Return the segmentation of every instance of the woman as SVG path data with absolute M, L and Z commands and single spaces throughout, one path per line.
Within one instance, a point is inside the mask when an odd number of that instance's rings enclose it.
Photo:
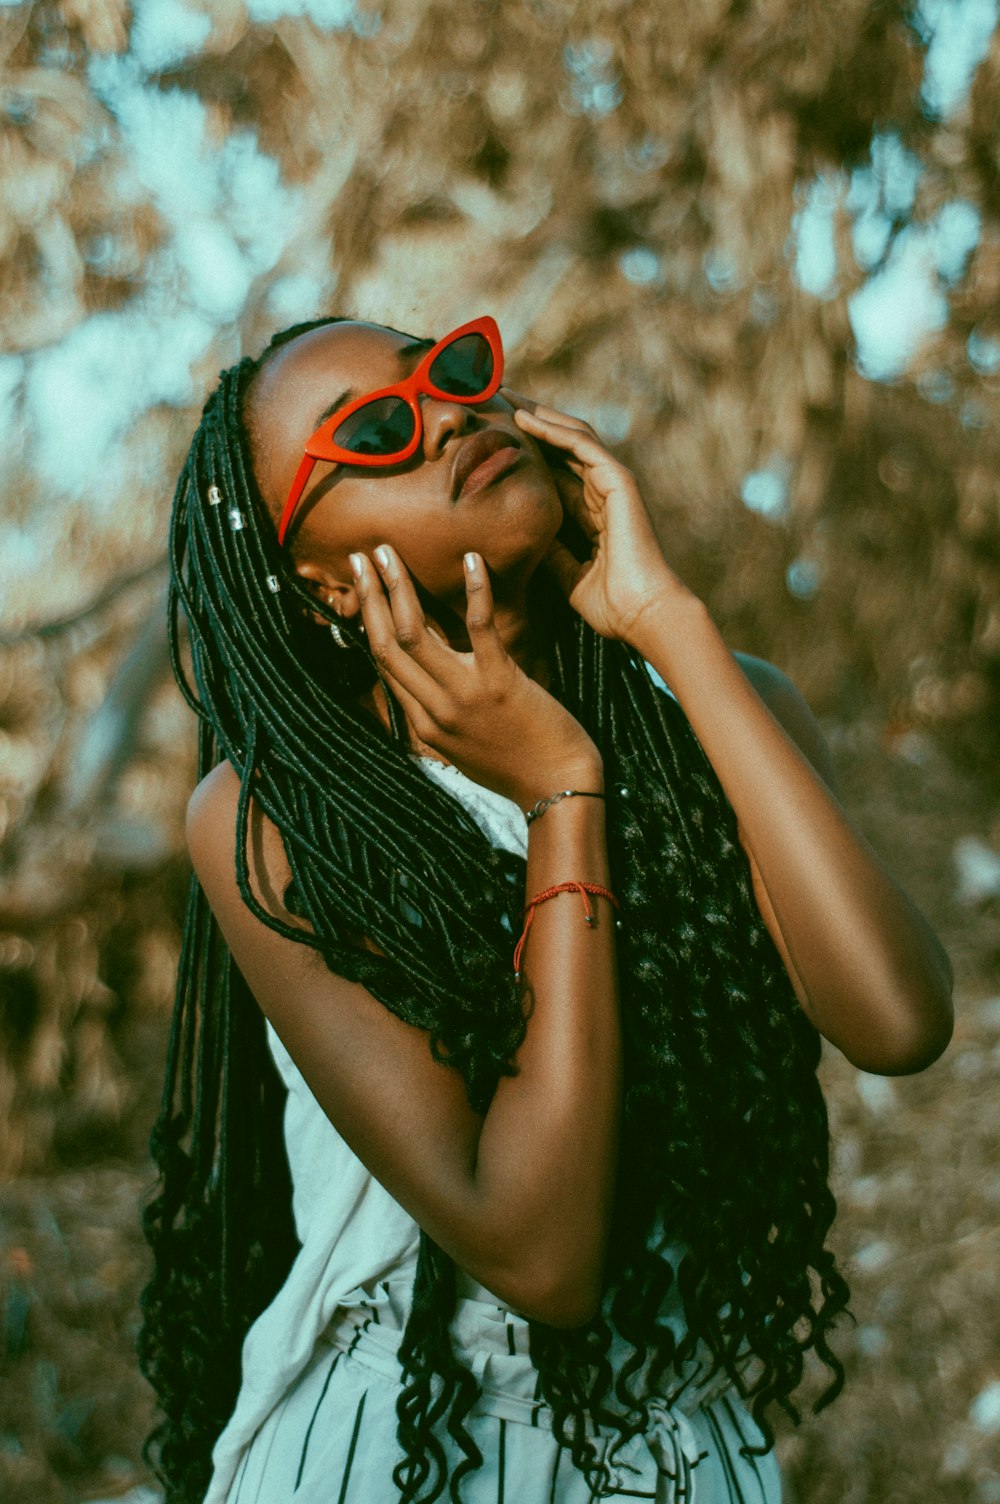
M 163 1186 L 146 1219 L 157 1268 L 146 1294 L 141 1354 L 166 1416 L 151 1442 L 171 1502 L 462 1500 L 582 1501 L 619 1495 L 698 1504 L 780 1498 L 767 1405 L 788 1410 L 810 1348 L 833 1374 L 822 1402 L 838 1393 L 844 1373 L 826 1338 L 848 1295 L 825 1241 L 833 1216 L 825 1109 L 815 1076 L 822 1034 L 867 1072 L 917 1072 L 938 1056 L 951 1034 L 950 966 L 931 930 L 839 808 L 818 727 L 790 682 L 764 662 L 729 654 L 706 611 L 664 560 L 636 482 L 584 423 L 503 390 L 497 326 L 484 317 L 433 343 L 373 325 L 329 320 L 294 328 L 220 379 L 178 485 L 173 530 L 174 591 L 190 625 L 191 691 L 174 614 L 175 670 L 201 722 L 200 777 L 187 820 L 194 869 L 163 1110 L 153 1138 Z

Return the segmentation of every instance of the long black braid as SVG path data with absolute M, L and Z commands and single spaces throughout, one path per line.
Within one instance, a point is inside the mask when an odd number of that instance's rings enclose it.
M 609 863 L 624 917 L 618 948 L 626 1079 L 620 1171 L 602 1314 L 574 1333 L 531 1323 L 531 1352 L 556 1435 L 600 1496 L 608 1478 L 588 1418 L 628 1438 L 647 1425 L 649 1396 L 677 1393 L 686 1361 L 706 1354 L 749 1400 L 768 1449 L 775 1438 L 764 1411 L 774 1401 L 799 1420 L 792 1398 L 811 1348 L 833 1374 L 815 1409 L 839 1394 L 845 1375 L 826 1338 L 849 1293 L 824 1242 L 836 1209 L 828 1183 L 828 1123 L 816 1075 L 820 1038 L 800 1008 L 755 903 L 733 812 L 679 705 L 655 686 L 631 647 L 599 637 L 561 602 L 546 595 L 555 653 L 555 692 L 591 735 L 605 758 Z M 247 389 L 268 353 L 225 372 L 206 407 L 177 488 L 172 523 L 171 643 L 175 674 L 199 721 L 199 777 L 225 756 L 241 775 L 237 875 L 243 900 L 267 926 L 317 949 L 332 971 L 363 984 L 396 1015 L 429 1032 L 433 1053 L 462 1075 L 471 1105 L 483 1112 L 525 1034 L 524 1008 L 510 960 L 524 892 L 524 862 L 494 847 L 463 808 L 420 770 L 408 753 L 402 717 L 389 696 L 394 735 L 387 737 L 357 703 L 377 675 L 368 651 L 336 652 L 312 618 L 327 613 L 289 567 L 255 482 L 245 416 Z M 210 1450 L 236 1402 L 243 1335 L 286 1278 L 296 1248 L 281 1131 L 283 1091 L 267 1049 L 264 1022 L 193 879 L 184 937 L 162 1110 L 151 1141 L 162 1184 L 144 1219 L 156 1266 L 144 1296 L 140 1359 L 164 1412 L 146 1447 L 173 1504 L 198 1504 L 210 1479 Z M 478 1392 L 447 1337 L 456 1297 L 455 1265 L 422 1233 L 411 1311 L 400 1349 L 406 1377 L 397 1408 L 402 1459 L 394 1473 L 403 1504 L 460 1498 L 461 1478 L 483 1460 L 464 1423 Z M 310 928 L 284 925 L 261 909 L 250 888 L 245 851 L 250 795 L 281 830 L 293 877 L 285 902 Z M 680 1343 L 660 1313 L 676 1278 L 688 1330 Z M 662 1228 L 688 1249 L 677 1272 L 660 1252 Z M 616 1372 L 608 1356 L 614 1332 L 632 1352 Z M 463 1456 L 449 1472 L 445 1435 Z M 316 324 L 288 330 L 271 348 Z

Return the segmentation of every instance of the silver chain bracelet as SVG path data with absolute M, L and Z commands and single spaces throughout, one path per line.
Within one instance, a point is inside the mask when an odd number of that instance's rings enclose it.
M 606 794 L 597 792 L 568 789 L 556 793 L 549 797 L 538 801 L 525 813 L 526 823 L 530 824 L 553 805 L 568 797 L 588 797 L 604 799 Z

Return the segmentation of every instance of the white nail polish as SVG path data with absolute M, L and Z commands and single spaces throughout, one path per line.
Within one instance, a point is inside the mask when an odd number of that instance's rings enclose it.
M 466 570 L 471 574 L 475 572 L 477 561 L 476 554 L 469 552 L 464 555 L 464 562 Z
M 390 559 L 388 551 L 384 545 L 380 545 L 375 550 L 375 555 L 379 563 L 382 568 L 388 568 L 390 563 Z

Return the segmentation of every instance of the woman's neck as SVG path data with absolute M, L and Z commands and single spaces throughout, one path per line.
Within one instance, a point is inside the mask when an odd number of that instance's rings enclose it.
M 554 671 L 552 623 L 535 595 L 526 588 L 517 602 L 496 601 L 494 605 L 494 617 L 498 634 L 505 650 L 524 673 L 546 688 L 552 683 Z

